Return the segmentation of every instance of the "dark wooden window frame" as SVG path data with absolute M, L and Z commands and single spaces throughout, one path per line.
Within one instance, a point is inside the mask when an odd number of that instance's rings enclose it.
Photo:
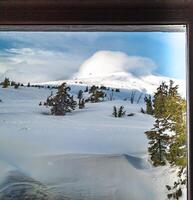
M 188 132 L 188 200 L 193 200 L 191 193 L 191 189 L 193 188 L 193 114 L 193 0 L 132 0 L 134 1 L 126 0 L 0 0 L 0 30 L 4 30 L 11 31 L 16 30 L 20 31 L 25 30 L 43 31 L 62 30 L 73 30 L 71 31 L 85 30 L 84 25 L 98 25 L 100 30 L 100 25 L 109 25 L 113 26 L 118 25 L 179 25 L 183 24 L 187 26 L 188 37 L 187 38 L 187 93 L 187 112 L 188 120 L 187 119 Z

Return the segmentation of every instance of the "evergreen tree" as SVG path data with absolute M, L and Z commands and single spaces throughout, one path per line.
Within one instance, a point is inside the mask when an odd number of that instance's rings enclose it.
M 30 87 L 30 83 L 28 81 L 27 87 Z
M 16 84 L 16 82 L 15 81 L 11 81 L 10 85 L 11 83 L 11 86 L 15 86 Z
M 90 98 L 90 100 L 92 103 L 99 102 L 104 100 L 105 94 L 102 90 L 98 89 L 98 87 L 94 85 L 90 88 L 89 93 L 91 94 L 89 100 Z
M 182 194 L 181 186 L 187 182 L 184 174 L 182 178 L 182 171 L 186 171 L 187 159 L 187 155 L 186 132 L 186 120 L 185 115 L 186 111 L 186 103 L 184 99 L 178 94 L 178 86 L 173 84 L 175 83 L 172 80 L 168 86 L 164 82 L 158 87 L 156 92 L 154 96 L 153 105 L 154 111 L 153 115 L 156 119 L 154 127 L 151 131 L 146 132 L 147 136 L 150 140 L 149 145 L 150 143 L 149 151 L 152 161 L 155 166 L 162 165 L 167 161 L 173 166 L 178 167 L 179 171 L 178 176 L 176 181 L 175 181 L 173 186 L 166 186 L 169 191 L 168 198 L 178 199 Z M 159 149 L 159 152 L 162 152 L 162 155 L 158 156 L 157 149 Z M 162 145 L 160 149 L 160 140 Z M 171 134 L 166 134 L 169 132 Z
M 100 89 L 103 90 L 107 90 L 107 88 L 105 86 L 101 86 Z
M 2 84 L 3 86 L 1 87 L 6 88 L 11 85 L 10 84 L 9 78 L 5 78 Z
M 165 159 L 167 159 L 169 163 L 173 165 L 186 166 L 186 131 L 185 127 L 186 122 L 184 112 L 185 114 L 185 101 L 178 93 L 178 86 L 174 86 L 174 82 L 171 80 L 169 86 L 163 83 L 158 87 L 156 93 L 155 93 L 153 102 L 154 112 L 153 114 L 156 119 L 153 130 L 157 137 L 164 136 L 162 139 L 162 143 L 165 145 L 167 144 L 167 152 L 165 147 L 163 150 L 166 151 L 164 153 Z M 165 137 L 165 132 L 169 132 L 173 133 L 172 136 Z M 149 131 L 145 132 L 148 136 Z M 151 150 L 154 150 L 153 146 Z M 152 143 L 152 141 L 149 142 Z
M 84 92 L 88 92 L 88 87 L 87 85 Z
M 14 86 L 15 89 L 18 89 L 19 88 L 19 84 L 16 83 Z
M 113 111 L 112 115 L 115 117 L 119 117 L 120 118 L 124 116 L 125 116 L 126 112 L 125 110 L 124 112 L 124 107 L 122 106 L 121 105 L 119 109 L 117 108 L 116 107 L 116 106 L 113 107 Z
M 51 114 L 56 115 L 64 115 L 68 112 L 70 112 L 75 109 L 76 105 L 76 101 L 73 100 L 73 96 L 72 96 L 67 92 L 70 91 L 70 87 L 66 86 L 66 83 L 64 83 L 60 85 L 58 88 L 58 90 L 55 96 L 54 97 L 52 93 L 49 97 L 48 97 L 45 105 L 51 107 Z
M 113 108 L 113 113 L 112 113 L 114 117 L 117 117 L 117 109 L 115 105 Z
M 166 163 L 166 151 L 167 149 L 169 136 L 168 135 L 164 133 L 165 129 L 164 126 L 162 129 L 160 126 L 160 121 L 158 120 L 157 119 L 155 123 L 153 129 L 149 131 L 146 131 L 145 134 L 146 134 L 148 139 L 150 140 L 149 144 L 148 151 L 150 155 L 150 159 L 151 159 L 153 165 L 156 166 L 161 165 L 165 165 Z
M 99 88 L 97 86 L 93 85 L 94 86 L 91 86 L 90 90 L 89 88 L 89 93 L 93 93 Z
M 185 167 L 187 163 L 187 158 L 186 160 L 187 155 L 186 134 L 186 120 L 185 116 L 186 112 L 186 104 L 185 99 L 182 98 L 178 93 L 178 86 L 173 86 L 174 82 L 170 80 L 169 96 L 168 94 L 167 104 L 166 115 L 167 113 L 169 124 L 169 130 L 175 133 L 175 134 L 171 139 L 169 151 L 167 158 L 169 162 L 173 165 L 175 165 Z
M 92 94 L 90 98 L 92 103 L 103 101 L 104 97 L 105 97 L 105 93 L 104 92 L 97 89 L 98 90 L 95 90 Z
M 141 106 L 141 108 L 140 112 L 144 114 L 145 114 L 145 112 L 143 108 Z
M 80 101 L 83 97 L 83 91 L 81 90 L 79 90 L 77 97 Z
M 126 111 L 125 113 L 124 108 L 123 106 L 120 106 L 118 113 L 118 117 L 122 117 L 125 116 Z
M 77 96 L 78 100 L 79 109 L 81 109 L 85 107 L 85 102 L 83 98 L 83 91 L 81 90 L 80 89 Z
M 149 97 L 145 96 L 144 100 L 146 104 L 146 113 L 152 115 L 153 113 L 153 109 L 152 104 L 151 95 L 147 96 Z
M 85 108 L 85 102 L 84 98 L 80 100 L 79 103 L 79 109 L 81 109 Z

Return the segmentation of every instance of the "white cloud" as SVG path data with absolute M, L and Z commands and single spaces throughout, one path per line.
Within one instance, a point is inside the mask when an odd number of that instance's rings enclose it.
M 81 57 L 67 53 L 63 53 L 54 51 L 49 51 L 37 49 L 25 48 L 20 49 L 10 49 L 6 51 L 6 54 L 0 56 L 3 58 L 0 63 L 0 73 L 2 80 L 5 76 L 10 78 L 10 80 L 13 80 L 26 83 L 29 82 L 38 82 L 45 81 L 56 80 L 64 78 L 67 78 L 73 74 L 78 68 L 83 60 Z
M 125 72 L 130 73 L 136 76 L 142 76 L 151 74 L 152 72 L 156 67 L 156 65 L 150 58 L 138 56 L 129 56 L 126 54 L 122 52 L 114 51 L 98 51 L 83 63 L 80 67 L 80 69 L 78 73 L 73 76 L 76 77 L 86 77 L 105 76 L 113 73 L 120 72 Z
M 64 53 L 56 51 L 52 51 L 36 49 L 26 48 L 19 49 L 9 49 L 4 53 L 0 55 L 2 58 L 0 62 L 0 76 L 2 80 L 4 77 L 8 77 L 12 80 L 25 83 L 30 82 L 43 82 L 64 79 L 78 75 L 80 77 L 97 76 L 101 76 L 106 75 L 117 72 L 128 72 L 136 76 L 145 75 L 151 74 L 153 69 L 156 67 L 155 63 L 150 59 L 145 57 L 135 56 L 129 56 L 123 52 L 111 51 L 99 51 L 86 60 L 78 55 L 70 53 Z M 79 72 L 76 74 L 74 73 Z

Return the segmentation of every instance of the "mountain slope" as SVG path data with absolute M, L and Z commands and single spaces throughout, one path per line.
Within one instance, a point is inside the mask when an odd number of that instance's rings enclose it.
M 141 92 L 149 94 L 153 94 L 156 90 L 156 89 L 163 81 L 167 83 L 171 80 L 172 80 L 176 83 L 175 84 L 179 85 L 179 91 L 182 96 L 185 97 L 186 95 L 185 81 L 177 79 L 162 76 L 156 75 L 139 76 L 135 76 L 129 73 L 123 72 L 115 72 L 117 73 L 112 73 L 108 75 L 95 77 L 93 75 L 90 77 L 82 77 L 84 78 L 79 77 L 75 77 L 72 79 L 66 80 L 52 81 L 43 83 L 39 83 L 37 84 L 44 85 L 59 85 L 64 82 L 65 82 L 70 85 L 87 85 L 91 86 L 92 85 L 96 85 L 100 86 L 102 85 L 107 87 L 124 89 L 133 90 L 137 90 Z

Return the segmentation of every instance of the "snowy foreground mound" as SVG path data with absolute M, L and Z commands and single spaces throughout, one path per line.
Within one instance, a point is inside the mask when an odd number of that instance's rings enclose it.
M 70 199 L 77 200 L 97 200 L 102 199 L 107 200 L 162 200 L 166 199 L 166 190 L 165 185 L 172 183 L 173 179 L 170 174 L 172 170 L 167 167 L 160 167 L 154 168 L 149 164 L 147 150 L 148 146 L 148 142 L 144 132 L 152 127 L 154 120 L 151 116 L 140 113 L 140 108 L 145 106 L 142 104 L 132 104 L 128 101 L 119 100 L 100 102 L 102 103 L 87 103 L 85 109 L 81 110 L 76 109 L 75 111 L 65 116 L 53 116 L 49 115 L 49 109 L 38 106 L 40 101 L 44 101 L 50 93 L 49 89 L 28 88 L 22 87 L 17 90 L 12 88 L 0 89 L 1 98 L 3 102 L 0 103 L 0 125 L 1 129 L 0 138 L 0 200 L 38 199 L 44 200 L 66 200 Z M 127 116 L 119 119 L 112 117 L 113 105 L 119 106 L 123 105 L 128 113 L 135 113 L 132 117 Z M 72 93 L 78 89 L 72 88 Z

